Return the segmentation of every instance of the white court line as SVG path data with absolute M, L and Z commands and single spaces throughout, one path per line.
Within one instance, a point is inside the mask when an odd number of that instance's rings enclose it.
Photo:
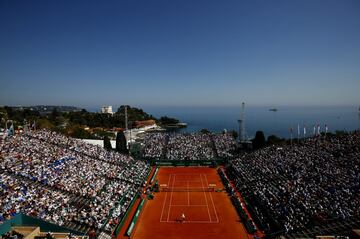
M 200 186 L 198 187 L 171 187 L 176 191 L 173 192 L 182 193 L 187 192 L 187 190 L 190 190 L 190 193 L 193 192 L 202 192 L 204 188 L 205 187 Z M 203 189 L 200 191 L 191 191 L 193 189 Z M 175 190 L 179 190 L 180 189 L 185 190 L 183 191 L 177 191 Z M 164 191 L 166 191 L 165 189 Z M 169 190 L 168 192 L 170 192 Z
M 193 180 L 195 181 L 191 180 L 178 180 L 175 182 L 200 182 L 202 181 L 198 181 L 196 180 L 197 181 Z
M 165 200 L 164 201 L 162 210 L 160 220 L 161 221 L 163 216 L 163 212 L 165 207 L 167 196 L 167 191 L 165 195 Z M 171 176 L 171 174 L 168 181 L 168 184 L 166 185 L 169 185 Z
M 183 176 L 181 175 L 190 176 L 199 176 L 199 174 L 194 174 L 196 173 L 191 174 L 181 173 L 176 173 L 176 176 Z
M 208 206 L 206 205 L 173 205 L 173 204 L 170 206 L 174 207 L 178 207 L 176 206 L 181 207 L 197 207 Z
M 207 207 L 209 217 L 210 223 L 211 221 L 211 217 L 209 208 L 206 195 L 204 190 L 204 194 Z M 200 178 L 202 182 L 202 187 L 204 188 L 202 177 L 202 175 L 200 175 Z
M 183 221 L 183 223 L 191 223 L 189 224 L 194 223 L 204 223 L 208 224 L 212 223 L 213 224 L 218 223 L 220 222 L 205 221 Z M 176 223 L 183 224 L 178 221 L 159 221 L 162 223 Z
M 170 213 L 171 206 L 173 194 L 173 190 L 171 193 L 169 205 L 169 209 L 168 214 L 167 221 L 169 221 Z M 176 174 L 172 174 L 174 175 L 172 186 L 173 187 L 174 186 Z
M 212 194 L 209 192 L 211 202 L 212 202 L 213 207 L 216 217 L 216 219 L 219 223 L 219 220 L 215 206 L 213 201 Z M 207 177 L 208 176 L 204 175 L 205 176 L 206 184 L 209 185 L 208 182 Z

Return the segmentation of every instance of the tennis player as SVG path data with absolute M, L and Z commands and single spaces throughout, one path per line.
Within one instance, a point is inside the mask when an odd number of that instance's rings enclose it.
M 184 212 L 181 214 L 181 222 L 183 223 L 184 222 L 186 218 Z

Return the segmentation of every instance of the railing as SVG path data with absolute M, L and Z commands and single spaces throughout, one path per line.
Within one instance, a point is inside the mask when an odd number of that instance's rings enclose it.
M 253 221 L 248 215 L 241 201 L 235 193 L 235 191 L 230 181 L 227 177 L 223 169 L 219 169 L 218 172 L 223 182 L 228 193 L 232 194 L 231 196 L 231 200 L 246 229 L 249 233 L 253 234 L 258 231 Z
M 138 198 L 140 196 L 136 195 L 138 196 L 135 196 L 129 205 L 124 216 L 114 231 L 114 234 L 116 238 L 120 232 L 120 231 L 126 220 L 135 202 Z
M 149 165 L 164 166 L 211 166 L 214 164 L 217 165 L 221 165 L 228 161 L 225 159 L 219 158 L 209 159 L 187 160 L 179 160 L 159 159 L 154 159 L 144 158 L 141 160 L 147 161 L 151 164 Z
M 145 199 L 142 199 L 136 210 L 136 213 L 134 215 L 128 228 L 126 234 L 127 235 L 130 237 L 131 234 L 139 217 L 141 210 L 145 202 Z

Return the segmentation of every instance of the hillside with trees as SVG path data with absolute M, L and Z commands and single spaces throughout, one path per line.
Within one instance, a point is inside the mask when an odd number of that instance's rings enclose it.
M 6 120 L 12 120 L 16 130 L 19 126 L 23 126 L 27 122 L 30 126 L 36 121 L 36 129 L 44 128 L 61 132 L 67 135 L 78 138 L 88 138 L 103 139 L 105 135 L 113 139 L 117 136 L 113 133 L 106 132 L 110 129 L 114 129 L 125 128 L 125 107 L 127 107 L 128 123 L 128 127 L 131 128 L 135 127 L 135 121 L 150 120 L 155 120 L 156 123 L 161 125 L 162 121 L 139 108 L 121 105 L 114 114 L 109 114 L 89 112 L 84 109 L 75 110 L 75 107 L 68 108 L 70 107 L 63 108 L 65 106 L 53 107 L 51 112 L 38 111 L 39 108 L 27 107 L 10 107 L 6 106 L 0 108 L 0 118 L 1 116 L 0 128 L 5 128 Z M 175 119 L 170 119 L 173 121 L 179 121 Z M 63 109 L 71 109 L 66 111 Z

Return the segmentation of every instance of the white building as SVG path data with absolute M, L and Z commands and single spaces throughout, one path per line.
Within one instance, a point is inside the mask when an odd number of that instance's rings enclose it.
M 90 139 L 80 139 L 85 142 L 93 145 L 97 145 L 103 147 L 104 147 L 104 140 Z M 116 147 L 116 141 L 114 140 L 110 140 L 110 144 L 111 143 L 113 149 L 117 148 Z
M 102 106 L 101 109 L 101 113 L 113 114 L 112 107 L 113 106 Z

